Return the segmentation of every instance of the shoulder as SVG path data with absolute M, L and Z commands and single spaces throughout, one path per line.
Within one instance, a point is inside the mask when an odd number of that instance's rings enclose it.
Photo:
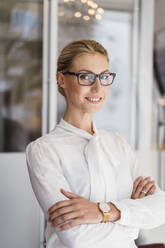
M 51 145 L 49 144 L 52 144 L 56 142 L 60 139 L 59 135 L 57 135 L 56 131 L 54 130 L 56 129 L 53 130 L 46 134 L 39 137 L 35 140 L 29 143 L 26 148 L 26 154 L 31 153 L 38 153 L 36 154 L 41 155 L 49 150 L 50 150 Z
M 55 128 L 48 133 L 39 137 L 35 140 L 29 143 L 27 147 L 30 146 L 37 146 L 42 145 L 40 146 L 49 145 L 51 143 L 57 142 L 61 140 L 62 137 L 63 139 L 66 135 L 59 129 L 58 130 L 58 126 L 55 127 Z
M 60 168 L 60 160 L 56 146 L 52 145 L 53 144 L 52 141 L 53 138 L 51 133 L 44 135 L 35 140 L 28 144 L 28 145 L 26 148 L 26 158 L 28 167 L 36 170 L 43 171 L 44 168 L 52 168 L 52 165 Z

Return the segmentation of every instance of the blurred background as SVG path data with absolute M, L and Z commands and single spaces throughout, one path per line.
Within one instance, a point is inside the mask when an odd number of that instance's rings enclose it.
M 0 139 L 0 196 L 1 200 L 0 209 L 1 222 L 0 227 L 0 247 L 5 248 L 35 248 L 44 248 L 44 218 L 32 191 L 26 166 L 25 155 L 26 145 L 40 136 L 50 131 L 60 120 L 64 113 L 66 105 L 64 97 L 57 92 L 56 75 L 56 60 L 61 49 L 69 42 L 74 39 L 84 38 L 97 40 L 108 50 L 110 61 L 110 71 L 117 73 L 114 84 L 112 84 L 108 98 L 102 110 L 94 115 L 94 119 L 98 128 L 102 128 L 123 133 L 137 154 L 139 161 L 150 175 L 155 179 L 161 188 L 165 191 L 165 49 L 165 0 L 159 0 L 57 0 L 7 0 L 0 2 Z M 165 243 L 165 225 L 149 231 L 142 230 L 136 244 Z

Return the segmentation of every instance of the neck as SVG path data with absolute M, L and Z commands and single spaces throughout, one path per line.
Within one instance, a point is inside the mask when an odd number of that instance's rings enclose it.
M 71 112 L 67 109 L 63 117 L 63 119 L 72 125 L 83 130 L 84 130 L 89 133 L 93 135 L 94 133 L 93 128 L 93 124 L 92 115 L 87 113 L 79 114 L 81 113 L 73 113 L 73 111 Z

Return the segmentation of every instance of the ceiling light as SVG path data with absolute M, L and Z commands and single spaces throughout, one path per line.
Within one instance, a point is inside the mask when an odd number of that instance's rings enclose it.
M 103 8 L 99 8 L 97 9 L 98 13 L 103 14 L 104 12 Z
M 93 3 L 94 2 L 90 0 L 88 1 L 87 2 L 88 6 L 91 6 L 92 8 Z
M 88 9 L 88 14 L 93 15 L 95 14 L 95 10 L 93 9 Z
M 98 4 L 94 3 L 92 3 L 92 8 L 96 9 L 98 6 Z
M 78 18 L 80 18 L 82 16 L 81 12 L 75 12 L 74 16 Z
M 86 15 L 84 16 L 83 17 L 83 18 L 85 21 L 89 21 L 90 19 L 90 17 Z
M 99 14 L 96 14 L 95 17 L 98 21 L 99 20 L 103 17 Z
M 59 0 L 63 2 L 63 4 L 59 6 L 59 12 L 58 14 L 60 21 L 64 21 L 65 23 L 71 21 L 72 23 L 73 19 L 72 21 L 73 18 L 80 19 L 81 17 L 86 21 L 97 19 L 98 20 L 102 19 L 102 14 L 104 13 L 104 9 L 99 6 L 95 1 L 96 0 L 82 0 L 79 2 L 80 1 L 72 0 Z M 77 1 L 78 2 L 80 3 L 78 5 Z M 60 8 L 61 6 L 61 10 Z M 65 8 L 65 12 L 64 10 Z

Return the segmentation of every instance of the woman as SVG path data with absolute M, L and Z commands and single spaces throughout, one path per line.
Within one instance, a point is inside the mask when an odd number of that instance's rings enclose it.
M 91 40 L 78 40 L 70 43 L 62 50 L 57 63 L 57 79 L 59 92 L 66 98 L 67 106 L 65 113 L 62 119 L 50 133 L 41 137 L 27 146 L 27 161 L 32 187 L 41 207 L 44 211 L 47 222 L 46 234 L 47 244 L 47 248 L 101 248 L 131 248 L 136 247 L 134 240 L 138 237 L 139 228 L 152 228 L 165 223 L 165 193 L 155 186 L 155 182 L 149 177 L 145 177 L 137 162 L 136 156 L 129 145 L 126 140 L 120 133 L 103 130 L 98 130 L 95 125 L 92 116 L 95 112 L 99 111 L 106 100 L 110 87 L 114 80 L 116 74 L 109 71 L 109 61 L 107 52 L 98 42 Z

